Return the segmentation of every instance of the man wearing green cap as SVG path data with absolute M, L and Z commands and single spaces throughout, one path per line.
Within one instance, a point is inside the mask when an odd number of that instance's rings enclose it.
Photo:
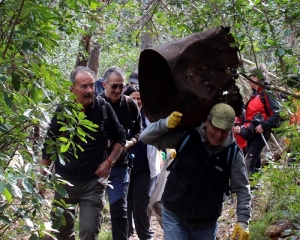
M 191 239 L 199 239 L 212 240 L 216 239 L 218 218 L 221 214 L 224 195 L 228 188 L 230 179 L 231 190 L 237 194 L 237 222 L 232 235 L 232 239 L 247 240 L 249 236 L 248 226 L 251 210 L 250 204 L 251 200 L 250 188 L 247 176 L 247 172 L 243 155 L 235 142 L 233 137 L 230 133 L 234 123 L 235 113 L 232 107 L 224 103 L 219 103 L 212 107 L 206 121 L 197 127 L 184 130 L 176 128 L 180 123 L 182 115 L 180 112 L 172 112 L 169 117 L 150 124 L 142 133 L 141 139 L 144 143 L 153 145 L 159 149 L 175 148 L 177 152 L 176 157 L 168 169 L 170 171 L 162 198 L 163 207 L 162 218 L 165 240 Z

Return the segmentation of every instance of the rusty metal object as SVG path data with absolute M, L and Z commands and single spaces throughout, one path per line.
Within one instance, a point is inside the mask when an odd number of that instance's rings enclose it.
M 237 49 L 230 45 L 235 42 L 233 38 L 229 33 L 229 28 L 217 27 L 198 33 L 193 34 L 187 37 L 154 47 L 143 50 L 140 56 L 139 63 L 139 85 L 143 108 L 148 118 L 151 122 L 167 117 L 170 113 L 176 110 L 183 113 L 183 117 L 179 127 L 187 127 L 196 126 L 205 120 L 212 106 L 217 103 L 224 102 L 232 106 L 235 110 L 238 116 L 241 111 L 243 103 L 239 90 L 235 83 L 237 77 L 237 68 L 239 63 L 237 53 Z

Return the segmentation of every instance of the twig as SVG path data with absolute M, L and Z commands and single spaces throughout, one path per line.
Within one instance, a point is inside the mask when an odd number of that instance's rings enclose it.
M 21 5 L 15 19 L 14 23 L 9 36 L 8 41 L 3 52 L 2 57 L 4 59 L 10 43 L 13 35 L 14 34 L 14 30 L 18 21 L 19 18 L 24 5 L 24 1 L 26 0 L 22 0 Z
M 264 85 L 258 82 L 256 82 L 250 78 L 246 75 L 242 73 L 239 73 L 239 75 L 240 75 L 247 80 L 268 90 L 270 90 L 282 93 L 286 95 L 291 96 L 297 99 L 300 99 L 300 95 L 295 94 L 291 92 L 285 90 L 272 86 L 268 85 Z

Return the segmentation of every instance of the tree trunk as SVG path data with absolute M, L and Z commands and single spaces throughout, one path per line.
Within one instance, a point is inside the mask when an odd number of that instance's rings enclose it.
M 148 9 L 149 9 L 148 3 L 149 1 L 145 0 L 147 1 L 142 1 L 142 8 L 145 9 L 146 9 L 143 14 L 143 16 L 141 20 L 142 35 L 141 36 L 141 50 L 143 50 L 146 48 L 152 47 L 153 44 L 151 34 L 152 30 L 151 28 L 152 26 L 151 21 L 151 17 L 150 13 Z
M 94 42 L 90 53 L 90 58 L 88 62 L 88 67 L 92 69 L 95 73 L 96 79 L 98 79 L 98 72 L 99 66 L 100 52 L 101 46 L 98 42 Z

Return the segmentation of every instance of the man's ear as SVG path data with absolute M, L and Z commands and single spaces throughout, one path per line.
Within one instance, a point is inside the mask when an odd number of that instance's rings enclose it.
M 209 123 L 209 121 L 210 120 L 206 119 L 205 124 L 206 127 L 208 127 Z
M 70 87 L 70 92 L 72 92 L 73 94 L 74 89 L 74 85 L 73 85 L 71 86 Z

